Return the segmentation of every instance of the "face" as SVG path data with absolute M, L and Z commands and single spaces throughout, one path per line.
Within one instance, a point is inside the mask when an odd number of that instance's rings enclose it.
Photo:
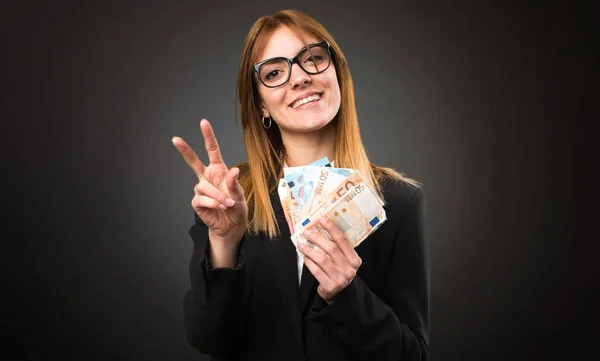
M 259 93 L 262 99 L 263 116 L 269 117 L 277 123 L 283 135 L 295 133 L 307 133 L 316 131 L 324 127 L 332 121 L 340 108 L 340 90 L 336 75 L 335 67 L 332 61 L 327 70 L 318 74 L 310 74 L 305 71 L 295 62 L 292 67 L 289 81 L 281 86 L 270 88 L 257 81 Z M 273 33 L 257 62 L 274 57 L 280 57 L 293 58 L 305 45 L 298 36 L 287 27 L 282 26 Z M 307 35 L 306 40 L 308 44 L 318 43 L 322 40 Z M 306 60 L 299 59 L 306 64 Z

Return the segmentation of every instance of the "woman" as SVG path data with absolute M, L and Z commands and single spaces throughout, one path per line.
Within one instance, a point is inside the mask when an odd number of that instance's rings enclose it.
M 298 11 L 282 11 L 274 15 L 260 18 L 251 29 L 244 44 L 238 78 L 238 96 L 248 162 L 228 169 L 222 160 L 217 141 L 208 120 L 200 123 L 210 164 L 205 166 L 182 138 L 174 137 L 173 143 L 199 178 L 192 203 L 196 221 L 189 231 L 195 245 L 190 264 L 191 289 L 184 297 L 185 328 L 189 344 L 216 360 L 427 360 L 429 336 L 429 275 L 427 245 L 424 238 L 424 192 L 417 183 L 390 169 L 376 166 L 369 162 L 360 138 L 350 73 L 345 57 L 333 38 L 316 20 Z M 332 239 L 306 234 L 306 239 L 323 249 L 326 254 L 299 245 L 301 268 L 297 269 L 297 251 L 290 239 L 290 232 L 276 189 L 284 168 L 307 165 L 324 157 L 334 161 L 336 167 L 357 169 L 384 200 L 388 220 L 356 248 L 351 247 L 340 230 L 329 221 L 321 221 Z

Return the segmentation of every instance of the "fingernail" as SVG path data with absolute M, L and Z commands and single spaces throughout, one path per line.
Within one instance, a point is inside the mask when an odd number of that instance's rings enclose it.
M 298 249 L 301 250 L 306 246 L 302 243 L 298 243 Z
M 235 203 L 235 201 L 233 199 L 229 198 L 226 199 L 226 204 L 230 207 L 234 205 Z
M 308 229 L 304 231 L 304 235 L 311 236 L 315 233 L 314 232 L 312 229 Z
M 228 208 L 222 204 L 219 204 L 219 208 L 222 210 L 224 210 Z
M 320 223 L 325 223 L 327 220 L 327 218 L 323 216 L 321 216 L 319 217 Z

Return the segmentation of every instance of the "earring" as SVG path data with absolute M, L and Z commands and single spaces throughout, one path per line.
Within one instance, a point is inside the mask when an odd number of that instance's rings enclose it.
M 262 120 L 263 127 L 266 129 L 269 129 L 271 127 L 272 123 L 272 122 L 271 118 L 266 118 L 269 119 L 268 126 L 265 122 L 265 118 L 263 115 Z

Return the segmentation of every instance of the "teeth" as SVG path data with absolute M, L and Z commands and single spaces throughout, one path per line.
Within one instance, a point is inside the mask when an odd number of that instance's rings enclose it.
M 291 107 L 296 108 L 311 101 L 319 100 L 321 98 L 320 94 L 314 94 L 306 98 L 301 99 L 293 103 Z

